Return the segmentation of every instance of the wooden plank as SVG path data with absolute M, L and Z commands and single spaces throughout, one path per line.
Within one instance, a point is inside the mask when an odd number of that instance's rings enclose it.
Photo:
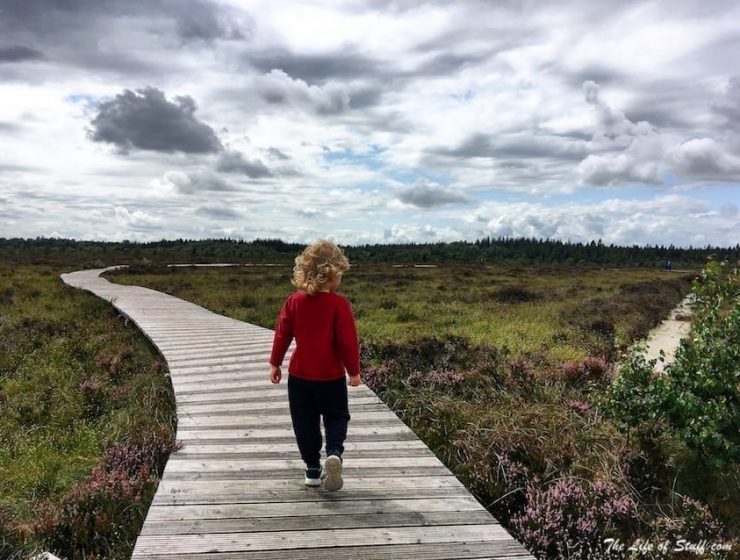
M 240 403 L 228 402 L 201 404 L 183 404 L 178 406 L 178 411 L 192 415 L 197 415 L 210 412 L 212 413 L 237 414 L 246 411 L 259 411 L 276 410 L 286 414 L 289 414 L 287 395 L 285 393 L 285 398 L 278 401 L 270 402 L 266 402 L 259 399 L 255 399 Z M 376 397 L 371 396 L 354 398 L 350 403 L 351 410 L 368 410 L 372 408 L 382 409 L 381 407 L 388 408 Z
M 159 485 L 160 493 L 178 495 L 218 493 L 237 493 L 251 491 L 269 493 L 289 490 L 293 491 L 298 490 L 304 493 L 309 490 L 313 493 L 313 489 L 306 489 L 301 480 L 294 478 L 272 478 L 261 480 L 239 481 L 178 481 L 162 480 Z M 364 490 L 376 492 L 376 496 L 383 496 L 382 492 L 391 489 L 437 489 L 448 488 L 460 490 L 465 490 L 464 486 L 453 475 L 429 477 L 381 478 L 359 477 L 352 479 L 352 490 Z M 416 497 L 413 493 L 408 493 L 407 498 Z
M 200 470 L 194 471 L 165 471 L 163 478 L 170 480 L 243 480 L 264 479 L 276 477 L 281 478 L 288 476 L 303 479 L 303 466 L 299 468 L 289 468 L 277 470 L 238 470 L 205 472 Z M 441 463 L 431 466 L 378 467 L 370 469 L 358 464 L 349 464 L 343 467 L 345 482 L 345 490 L 351 488 L 351 479 L 359 477 L 406 477 L 447 475 L 451 472 Z
M 425 512 L 416 510 L 394 513 L 380 513 L 360 514 L 349 511 L 340 515 L 317 515 L 313 513 L 302 516 L 283 517 L 278 520 L 268 517 L 208 520 L 203 519 L 162 522 L 150 522 L 140 534 L 147 536 L 261 532 L 278 531 L 308 531 L 320 529 L 339 529 L 359 527 L 368 528 L 428 526 L 440 526 L 442 531 L 446 525 L 478 525 L 490 522 L 490 514 L 484 511 L 444 512 Z
M 189 458 L 184 458 L 173 454 L 166 467 L 168 473 L 197 471 L 201 473 L 214 472 L 226 473 L 237 471 L 244 471 L 248 472 L 265 471 L 276 473 L 281 470 L 290 469 L 302 470 L 306 467 L 301 459 L 262 459 L 240 460 L 204 460 Z M 375 467 L 382 468 L 431 467 L 436 467 L 440 465 L 439 461 L 434 455 L 425 457 L 399 457 L 367 458 L 362 460 L 362 467 L 369 470 Z M 347 468 L 351 468 L 350 464 Z
M 338 492 L 330 493 L 322 489 L 315 489 L 307 490 L 303 484 L 303 476 L 301 472 L 300 479 L 294 478 L 295 488 L 272 493 L 246 490 L 235 493 L 215 493 L 159 495 L 154 499 L 153 506 L 212 505 L 262 503 L 282 503 L 315 502 L 317 498 L 332 502 L 343 501 L 372 500 L 376 499 L 380 496 L 386 500 L 397 499 L 401 500 L 408 499 L 410 490 L 406 488 L 392 488 L 384 489 L 381 494 L 345 483 L 346 488 L 351 489 L 351 493 L 347 492 Z M 432 499 L 459 497 L 467 497 L 471 494 L 465 489 L 453 488 L 419 488 L 413 490 L 413 496 L 417 499 L 427 498 Z M 183 480 L 183 483 L 201 482 L 204 480 Z M 233 482 L 228 480 L 207 481 L 210 482 Z M 253 479 L 248 482 L 262 482 Z
M 332 548 L 301 548 L 299 559 L 304 560 L 393 560 L 403 559 L 426 560 L 519 560 L 523 558 L 533 558 L 521 546 L 512 539 L 511 541 L 495 542 L 495 553 L 490 543 L 455 543 L 454 548 L 445 543 L 363 546 L 348 546 Z M 294 551 L 282 549 L 275 550 L 243 551 L 232 553 L 213 553 L 181 554 L 177 556 L 178 560 L 282 560 L 293 557 Z M 170 560 L 174 557 L 161 551 L 135 552 L 132 558 L 152 560 Z
M 241 429 L 195 430 L 178 428 L 177 439 L 185 441 L 203 439 L 213 440 L 220 439 L 227 439 L 243 441 L 276 440 L 280 438 L 285 438 L 290 441 L 296 441 L 292 428 L 284 427 L 282 428 L 258 429 L 254 428 L 246 429 Z M 348 439 L 371 439 L 373 435 L 383 436 L 405 434 L 411 438 L 415 438 L 413 432 L 405 425 L 399 422 L 391 425 L 375 426 L 358 425 L 350 421 L 348 428 Z
M 205 427 L 250 426 L 271 426 L 277 424 L 281 424 L 290 423 L 290 419 L 287 415 L 274 416 L 242 414 L 237 416 L 226 416 L 218 415 L 196 416 L 185 415 L 179 416 L 178 426 L 184 428 Z M 395 415 L 386 409 L 385 411 L 377 412 L 351 412 L 351 422 L 358 423 L 367 423 L 395 421 L 400 421 Z
M 435 527 L 373 528 L 364 528 L 317 530 L 311 531 L 310 544 L 314 547 L 328 547 L 366 545 L 453 543 L 462 542 L 493 542 L 510 539 L 510 535 L 498 525 L 450 525 L 442 531 Z M 197 535 L 157 536 L 140 535 L 136 547 L 164 550 L 172 554 L 219 552 L 231 552 L 284 549 L 300 549 L 302 544 L 308 544 L 304 531 L 281 531 L 276 532 L 241 533 Z
M 391 500 L 387 499 L 352 500 L 320 500 L 315 488 L 305 490 L 313 496 L 312 502 L 279 503 L 251 503 L 196 506 L 187 505 L 169 506 L 151 506 L 148 516 L 152 521 L 208 519 L 250 518 L 268 518 L 310 515 L 340 515 L 352 513 L 359 514 L 371 513 L 375 514 L 411 511 L 438 512 L 484 511 L 478 502 L 469 496 L 446 498 L 434 498 L 422 499 L 416 498 Z
M 245 453 L 249 452 L 282 453 L 288 451 L 293 451 L 297 448 L 295 443 L 246 443 L 239 445 L 229 444 L 209 445 L 188 444 L 182 451 L 177 451 L 178 455 L 185 453 L 190 454 L 211 453 L 216 449 L 221 453 Z M 405 441 L 401 440 L 380 442 L 351 440 L 344 443 L 345 452 L 350 453 L 361 451 L 386 451 L 416 449 L 429 450 L 420 440 Z

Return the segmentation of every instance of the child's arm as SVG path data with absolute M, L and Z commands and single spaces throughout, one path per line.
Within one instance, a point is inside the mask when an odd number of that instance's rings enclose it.
M 352 386 L 357 386 L 361 384 L 360 371 L 359 345 L 355 322 L 349 302 L 346 302 L 346 306 L 341 306 L 339 312 L 335 326 L 335 340 L 337 340 L 341 359 L 349 375 L 349 384 Z
M 293 338 L 293 324 L 289 298 L 284 304 L 281 310 L 276 326 L 271 355 L 269 360 L 270 366 L 270 379 L 272 383 L 279 383 L 281 378 L 281 371 L 280 367 L 289 346 Z

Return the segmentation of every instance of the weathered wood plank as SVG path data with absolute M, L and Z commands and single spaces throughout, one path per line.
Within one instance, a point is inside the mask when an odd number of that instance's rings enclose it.
M 491 555 L 491 545 L 487 543 L 456 543 L 453 548 L 446 543 L 395 545 L 359 546 L 347 546 L 339 548 L 301 548 L 299 559 L 304 560 L 376 560 L 394 560 L 403 559 L 426 560 L 518 560 L 524 558 L 532 558 L 521 546 L 513 541 L 496 542 L 496 555 Z M 291 557 L 295 551 L 277 549 L 260 551 L 243 551 L 235 553 L 216 553 L 182 554 L 177 556 L 178 560 L 284 560 Z M 134 558 L 140 558 L 150 560 L 171 560 L 173 556 L 151 551 L 151 554 L 143 555 L 135 554 Z
M 236 481 L 179 481 L 161 480 L 159 487 L 160 493 L 176 495 L 219 493 L 237 493 L 249 491 L 266 492 L 276 492 L 288 490 L 313 493 L 316 489 L 308 489 L 297 478 L 270 478 L 262 480 Z M 460 490 L 465 490 L 464 486 L 452 475 L 431 477 L 381 478 L 371 478 L 357 477 L 352 480 L 353 489 L 358 490 L 374 491 L 378 495 L 383 496 L 382 492 L 392 489 L 431 489 L 452 488 Z M 405 498 L 416 497 L 413 493 L 409 493 Z M 343 493 L 337 493 L 333 496 L 339 496 Z
M 313 497 L 313 501 L 290 503 L 290 507 L 286 507 L 280 503 L 248 503 L 199 506 L 186 505 L 170 506 L 151 506 L 148 518 L 154 521 L 197 519 L 255 518 L 313 515 L 329 515 L 402 512 L 412 511 L 429 512 L 484 511 L 475 499 L 469 496 L 421 499 L 417 498 L 405 499 L 329 500 L 318 499 L 320 495 L 317 489 L 305 489 L 305 493 Z
M 221 453 L 248 453 L 252 452 L 275 453 L 294 452 L 297 448 L 295 442 L 285 443 L 260 443 L 250 442 L 237 445 L 221 444 L 216 445 L 212 444 L 188 444 L 183 450 L 178 452 L 178 456 L 183 454 L 194 455 L 204 453 L 209 454 L 217 451 Z M 345 451 L 348 456 L 359 451 L 386 451 L 418 449 L 428 451 L 427 447 L 420 440 L 405 441 L 401 440 L 380 442 L 374 441 L 362 441 L 353 440 L 345 442 Z
M 244 491 L 237 493 L 213 493 L 157 496 L 152 505 L 162 506 L 205 505 L 243 504 L 256 503 L 273 503 L 290 504 L 301 502 L 314 502 L 319 497 L 327 501 L 349 501 L 382 499 L 387 500 L 397 499 L 401 500 L 408 499 L 410 491 L 416 499 L 428 498 L 433 499 L 452 497 L 466 497 L 470 495 L 466 489 L 452 488 L 394 488 L 384 489 L 382 493 L 355 487 L 347 481 L 343 492 L 330 493 L 322 489 L 313 489 L 299 488 L 297 483 L 294 489 L 288 489 L 277 492 L 251 491 Z M 302 476 L 293 480 L 302 486 Z M 214 482 L 231 482 L 219 480 Z M 250 482 L 260 482 L 251 479 Z M 183 481 L 189 483 L 195 481 Z
M 340 529 L 360 527 L 367 528 L 427 526 L 441 526 L 443 531 L 445 525 L 475 525 L 484 524 L 490 521 L 487 512 L 479 510 L 459 512 L 435 512 L 409 511 L 394 513 L 389 512 L 362 514 L 347 512 L 340 515 L 322 515 L 318 516 L 313 513 L 300 516 L 283 517 L 278 520 L 268 517 L 208 520 L 203 519 L 162 522 L 150 522 L 140 534 L 147 536 L 155 536 L 191 534 L 241 533 L 279 531 L 307 531 L 321 529 Z
M 309 540 L 303 531 L 290 531 L 199 535 L 155 536 L 140 536 L 136 548 L 155 548 L 173 554 L 217 552 L 230 552 L 284 549 L 299 549 L 309 543 L 314 547 L 325 547 L 369 545 L 447 543 L 466 542 L 493 542 L 510 539 L 510 535 L 498 525 L 450 525 L 442 531 L 435 527 L 373 528 L 364 528 L 317 530 L 311 531 Z
M 185 441 L 203 439 L 213 440 L 220 439 L 238 440 L 242 442 L 247 439 L 255 441 L 275 440 L 279 438 L 286 438 L 291 441 L 295 441 L 294 434 L 292 428 L 286 427 L 282 428 L 260 429 L 253 428 L 247 429 L 230 429 L 206 430 L 178 429 L 177 439 Z M 416 437 L 406 425 L 399 422 L 391 425 L 376 426 L 361 426 L 351 421 L 348 430 L 348 438 L 361 438 L 372 439 L 372 436 L 383 436 L 405 434 L 412 438 Z

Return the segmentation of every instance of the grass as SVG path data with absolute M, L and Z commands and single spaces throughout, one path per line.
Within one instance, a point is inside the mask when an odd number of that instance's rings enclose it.
M 600 529 L 625 541 L 680 528 L 688 535 L 712 525 L 703 505 L 681 498 L 702 499 L 714 516 L 731 525 L 737 511 L 723 495 L 734 492 L 725 478 L 706 476 L 695 456 L 669 437 L 641 438 L 639 444 L 622 434 L 599 410 L 598 401 L 610 379 L 612 366 L 622 351 L 656 324 L 689 292 L 691 276 L 654 270 L 557 267 L 486 267 L 460 265 L 420 268 L 360 264 L 346 275 L 340 291 L 352 301 L 362 345 L 364 380 L 403 418 L 484 504 L 524 542 L 543 541 L 556 548 L 561 537 L 537 533 L 534 528 L 561 491 L 589 497 L 578 514 L 585 518 L 604 506 L 599 494 L 608 483 L 610 504 L 635 504 L 629 514 L 598 515 Z M 129 467 L 142 454 L 105 451 L 134 441 L 133 433 L 154 433 L 174 425 L 172 395 L 155 352 L 134 328 L 124 328 L 111 307 L 93 296 L 60 286 L 57 267 L 0 268 L 0 404 L 10 412 L 0 417 L 0 527 L 13 539 L 27 528 L 35 542 L 83 542 L 62 524 L 52 525 L 52 535 L 33 536 L 33 512 L 45 514 L 44 504 L 93 504 L 86 511 L 112 519 L 122 516 L 110 497 L 90 499 L 91 488 L 114 487 L 119 479 L 113 466 L 130 454 Z M 115 282 L 142 285 L 180 297 L 234 318 L 272 328 L 283 300 L 292 292 L 289 267 L 169 268 L 150 265 L 108 275 Z M 126 543 L 102 555 L 125 558 Z M 521 517 L 528 499 L 532 505 L 531 518 Z M 155 469 L 162 469 L 164 453 L 159 453 Z M 64 506 L 50 518 L 64 518 Z M 153 493 L 149 478 L 141 484 Z
M 677 526 L 687 535 L 728 535 L 714 520 L 719 519 L 732 531 L 737 530 L 737 509 L 730 504 L 738 496 L 729 473 L 706 473 L 695 455 L 666 433 L 631 441 L 597 406 L 610 381 L 616 360 L 636 341 L 645 337 L 688 293 L 695 273 L 672 273 L 643 269 L 605 269 L 566 267 L 485 267 L 456 265 L 422 268 L 359 264 L 346 273 L 340 291 L 352 302 L 361 338 L 364 379 L 516 536 L 546 556 L 577 542 L 595 552 L 605 534 L 629 542 L 637 538 L 670 538 Z M 292 292 L 289 267 L 181 268 L 147 267 L 111 274 L 115 282 L 143 285 L 181 297 L 224 315 L 272 328 L 283 300 Z M 547 535 L 542 532 L 561 492 L 585 497 L 574 516 L 599 519 L 598 532 Z M 526 499 L 539 504 L 523 515 Z M 603 513 L 608 501 L 610 514 Z
M 427 336 L 462 336 L 476 344 L 491 344 L 508 349 L 513 355 L 534 354 L 552 363 L 580 359 L 593 353 L 604 341 L 590 326 L 601 319 L 614 334 L 608 338 L 621 350 L 637 337 L 644 336 L 689 290 L 689 276 L 644 269 L 605 269 L 562 267 L 481 267 L 464 265 L 447 265 L 436 268 L 418 268 L 360 264 L 345 275 L 340 291 L 352 301 L 361 340 L 368 342 L 390 340 L 405 341 Z M 173 268 L 151 266 L 108 275 L 118 283 L 143 285 L 177 296 L 233 318 L 272 328 L 282 302 L 294 290 L 290 284 L 291 267 Z M 647 297 L 634 297 L 639 295 L 640 286 L 647 290 Z
M 54 544 L 54 534 L 64 523 L 58 511 L 56 515 L 49 513 L 51 506 L 69 503 L 70 496 L 86 482 L 106 450 L 146 434 L 156 434 L 160 438 L 173 437 L 176 418 L 172 390 L 165 376 L 164 364 L 146 339 L 134 327 L 126 327 L 110 305 L 90 294 L 63 286 L 59 278 L 61 267 L 27 265 L 14 267 L 1 265 L 0 272 L 0 406 L 3 412 L 0 416 L 0 542 L 18 550 L 50 549 Z M 109 558 L 126 558 L 139 529 L 125 525 L 124 538 L 111 538 L 105 547 Z M 56 551 L 72 557 L 76 551 L 58 545 Z M 46 528 L 38 524 L 42 518 L 50 523 Z

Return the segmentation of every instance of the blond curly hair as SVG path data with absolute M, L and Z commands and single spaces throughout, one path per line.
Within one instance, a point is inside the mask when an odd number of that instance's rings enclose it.
M 308 246 L 295 260 L 292 283 L 298 289 L 306 292 L 310 295 L 314 295 L 322 289 L 324 285 L 334 277 L 342 274 L 349 269 L 349 262 L 341 249 L 331 241 L 320 239 Z

